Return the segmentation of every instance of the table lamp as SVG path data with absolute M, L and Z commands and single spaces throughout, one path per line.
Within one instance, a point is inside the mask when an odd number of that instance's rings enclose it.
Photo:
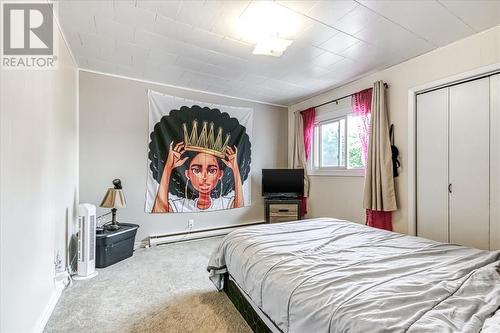
M 126 208 L 126 202 L 124 194 L 122 189 L 121 180 L 119 179 L 114 179 L 113 182 L 114 188 L 108 188 L 108 189 L 99 207 L 106 208 L 111 208 L 112 220 L 110 225 L 106 225 L 106 229 L 111 230 L 116 230 L 120 228 L 116 220 L 116 214 L 117 208 Z

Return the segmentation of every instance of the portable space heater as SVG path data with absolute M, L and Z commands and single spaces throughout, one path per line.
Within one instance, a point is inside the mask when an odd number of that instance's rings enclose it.
M 78 250 L 77 275 L 73 278 L 78 279 L 88 279 L 97 275 L 97 271 L 95 269 L 95 257 L 96 221 L 96 207 L 93 205 L 84 203 L 79 205 L 78 236 Z

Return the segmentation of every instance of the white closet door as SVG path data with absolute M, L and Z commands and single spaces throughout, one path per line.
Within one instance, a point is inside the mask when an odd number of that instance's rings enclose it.
M 490 145 L 490 178 L 490 250 L 500 250 L 500 73 L 491 77 L 490 78 L 490 116 L 491 122 Z
M 417 96 L 417 204 L 417 236 L 432 239 L 443 242 L 448 242 L 448 87 Z
M 452 191 L 450 195 L 450 209 L 449 222 L 450 242 L 485 249 L 489 249 L 489 125 L 489 78 L 484 78 L 450 87 L 449 95 L 449 178 L 452 185 Z

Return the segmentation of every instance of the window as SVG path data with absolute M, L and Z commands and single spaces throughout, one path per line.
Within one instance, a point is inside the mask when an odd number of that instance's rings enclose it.
M 317 122 L 314 129 L 314 136 L 310 166 L 312 170 L 312 174 L 364 176 L 364 167 L 362 147 L 358 132 L 362 125 L 362 121 L 361 117 L 352 115 L 351 108 L 344 108 L 335 112 L 319 113 L 317 117 Z

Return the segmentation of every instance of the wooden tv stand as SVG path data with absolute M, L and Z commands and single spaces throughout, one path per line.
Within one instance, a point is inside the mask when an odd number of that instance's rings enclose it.
M 286 222 L 291 221 L 300 220 L 302 216 L 302 210 L 301 199 L 297 198 L 264 198 L 265 206 L 265 219 L 266 223 L 273 223 Z

